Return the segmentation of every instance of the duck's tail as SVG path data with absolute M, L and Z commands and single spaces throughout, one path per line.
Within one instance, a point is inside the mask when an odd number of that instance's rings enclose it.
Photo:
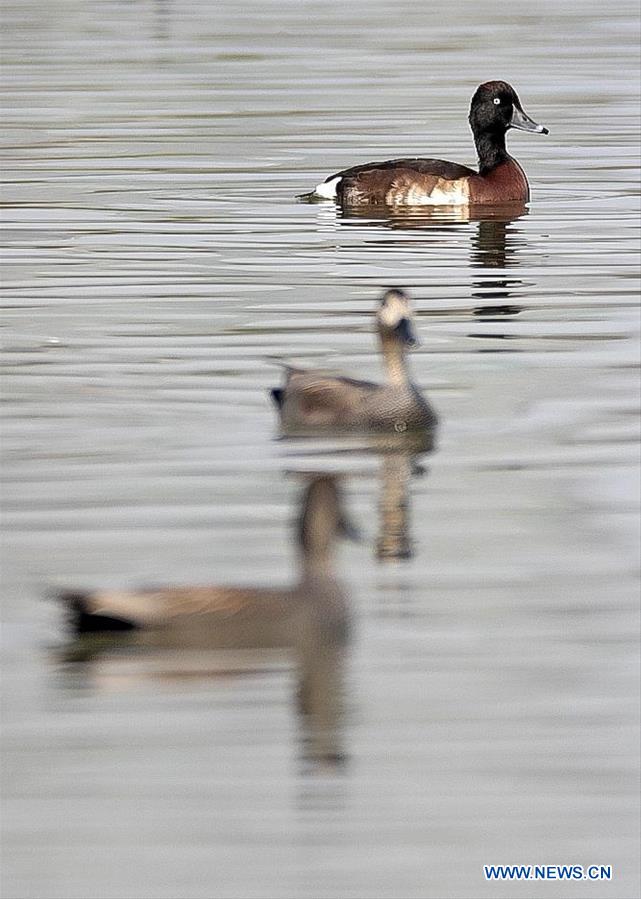
M 285 381 L 286 383 L 291 375 L 301 370 L 301 369 L 279 358 L 269 356 L 267 361 L 282 368 L 285 374 Z M 286 386 L 273 388 L 269 390 L 270 397 L 277 409 L 281 410 L 285 401 L 286 391 Z
M 303 202 L 313 203 L 316 202 L 325 202 L 329 200 L 335 200 L 337 196 L 337 185 L 341 180 L 341 174 L 335 176 L 331 176 L 316 186 L 312 191 L 301 195 L 297 195 L 296 199 Z
M 285 392 L 283 388 L 272 388 L 270 391 L 270 395 L 272 400 L 278 409 L 282 409 L 284 403 L 285 397 Z
M 66 607 L 69 617 L 69 627 L 73 634 L 78 635 L 90 633 L 131 631 L 137 627 L 135 623 L 125 618 L 91 612 L 90 605 L 91 593 L 87 591 L 80 591 L 62 590 L 55 593 L 55 598 Z

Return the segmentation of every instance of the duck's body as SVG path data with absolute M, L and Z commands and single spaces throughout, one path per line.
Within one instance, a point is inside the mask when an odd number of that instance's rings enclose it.
M 548 134 L 547 129 L 535 123 L 524 113 L 515 90 L 504 81 L 486 82 L 478 88 L 472 100 L 469 118 L 479 158 L 479 170 L 445 160 L 426 158 L 401 158 L 355 166 L 331 175 L 312 192 L 311 197 L 335 200 L 344 206 L 493 205 L 529 201 L 530 195 L 527 178 L 518 162 L 508 154 L 505 145 L 505 132 L 510 128 Z
M 258 616 L 267 620 L 290 614 L 304 592 L 303 584 L 295 587 L 272 590 L 248 587 L 184 586 L 118 591 L 98 591 L 82 594 L 64 593 L 63 598 L 76 613 L 75 628 L 80 633 L 108 630 L 154 629 L 179 626 L 187 620 L 203 628 L 234 619 L 238 621 Z
M 316 371 L 288 368 L 284 387 L 274 390 L 272 394 L 279 408 L 281 423 L 285 431 L 304 429 L 311 431 L 401 432 L 433 427 L 436 423 L 436 414 L 412 382 L 401 384 L 378 384 Z
M 411 380 L 408 373 L 405 353 L 406 347 L 416 345 L 407 295 L 401 290 L 389 290 L 384 296 L 377 314 L 377 323 L 389 382 L 381 385 L 375 383 L 342 377 L 316 370 L 304 370 L 288 367 L 284 386 L 273 390 L 272 396 L 278 408 L 282 428 L 286 433 L 336 431 L 377 432 L 402 432 L 433 428 L 437 422 L 436 413 Z
M 300 643 L 301 631 L 313 619 L 330 631 L 340 645 L 345 640 L 349 622 L 347 597 L 341 583 L 327 573 L 319 577 L 304 576 L 295 584 L 274 589 L 255 587 L 180 586 L 155 589 L 110 590 L 81 593 L 65 593 L 61 596 L 71 614 L 73 630 L 78 635 L 123 635 L 132 637 L 138 646 L 204 650 L 221 649 L 284 649 L 296 647 Z

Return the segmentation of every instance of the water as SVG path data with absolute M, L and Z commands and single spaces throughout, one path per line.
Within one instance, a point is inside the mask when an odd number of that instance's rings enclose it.
M 4 3 L 4 114 L 3 456 L 5 639 L 4 892 L 7 897 L 266 897 L 426 897 L 638 895 L 636 778 L 637 755 L 638 363 L 637 261 L 638 11 L 635 4 L 558 3 L 430 3 L 158 2 Z M 350 511 L 366 533 L 363 545 L 343 547 L 338 565 L 355 609 L 343 740 L 351 761 L 342 771 L 317 770 L 303 764 L 289 659 L 276 652 L 116 652 L 88 666 L 61 666 L 54 650 L 63 634 L 59 610 L 42 599 L 47 587 L 203 582 L 277 584 L 296 576 L 290 533 L 302 470 L 344 471 Z M 389 480 L 390 462 L 357 446 L 279 441 L 266 391 L 280 378 L 274 356 L 380 377 L 370 318 L 380 288 L 393 283 L 412 292 L 423 346 L 411 358 L 414 375 L 443 417 L 437 452 L 421 458 L 422 476 L 401 462 L 399 484 Z M 352 218 L 292 199 L 349 162 L 419 153 L 473 162 L 466 108 L 475 85 L 491 76 L 508 78 L 531 116 L 551 129 L 549 137 L 512 133 L 509 143 L 533 185 L 530 211 L 475 220 L 441 210 L 428 218 Z M 485 883 L 483 863 L 612 864 L 611 884 Z M 408 561 L 379 562 L 381 496 L 407 491 Z

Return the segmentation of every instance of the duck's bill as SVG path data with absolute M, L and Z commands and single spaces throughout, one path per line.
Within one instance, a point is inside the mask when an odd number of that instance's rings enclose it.
M 417 347 L 419 343 L 415 330 L 410 320 L 406 318 L 402 318 L 399 322 L 395 329 L 396 332 L 405 345 L 409 347 Z
M 513 111 L 510 123 L 510 127 L 528 132 L 548 134 L 549 130 L 545 127 L 533 121 L 529 116 L 516 106 L 513 106 Z

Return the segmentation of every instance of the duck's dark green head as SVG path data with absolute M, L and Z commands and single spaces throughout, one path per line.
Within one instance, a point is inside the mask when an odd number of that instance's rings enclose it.
M 537 133 L 548 134 L 548 129 L 532 120 L 524 111 L 516 91 L 510 84 L 504 81 L 497 80 L 483 83 L 477 89 L 472 99 L 471 104 L 469 118 L 470 125 L 475 136 L 484 133 L 497 133 L 504 134 L 510 128 Z

